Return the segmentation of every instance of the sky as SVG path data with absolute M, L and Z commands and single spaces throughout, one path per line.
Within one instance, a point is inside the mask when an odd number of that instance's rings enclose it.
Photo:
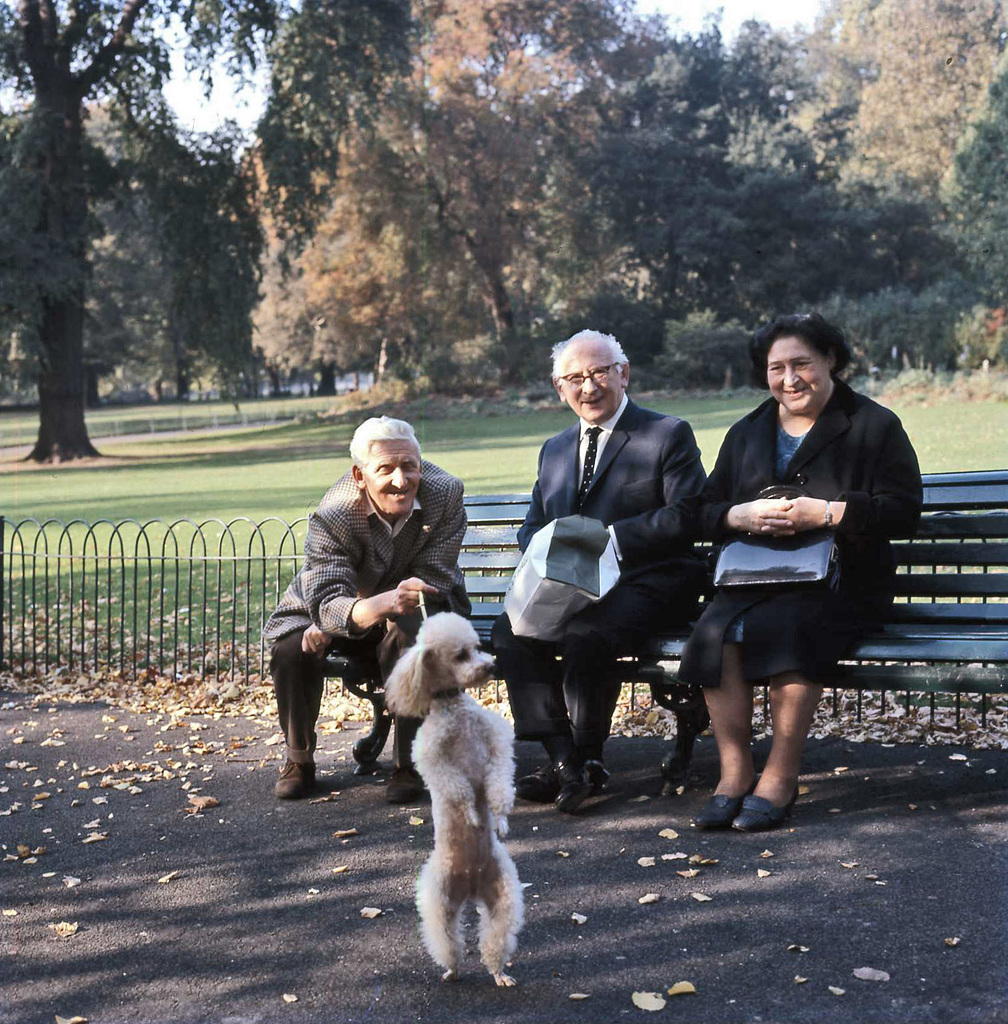
M 820 7 L 821 0 L 696 0 L 638 0 L 638 10 L 644 14 L 657 12 L 667 17 L 674 32 L 694 34 L 703 27 L 705 17 L 719 8 L 723 11 L 721 25 L 724 38 L 731 41 L 744 21 L 754 18 L 781 29 L 790 29 L 798 25 L 810 28 Z M 186 75 L 180 50 L 174 53 L 172 79 L 165 91 L 184 127 L 195 131 L 208 131 L 217 127 L 223 119 L 230 116 L 249 132 L 261 116 L 266 83 L 235 93 L 223 72 L 218 77 L 220 83 L 208 101 L 201 85 Z

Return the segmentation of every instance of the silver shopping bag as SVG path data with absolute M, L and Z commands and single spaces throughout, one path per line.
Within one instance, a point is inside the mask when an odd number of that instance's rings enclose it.
M 606 527 L 600 521 L 577 515 L 553 520 L 533 536 L 510 581 L 504 600 L 504 609 L 509 618 L 514 634 L 546 640 L 557 640 L 562 637 L 564 625 L 574 614 L 605 596 L 619 580 L 619 567 L 612 540 Z

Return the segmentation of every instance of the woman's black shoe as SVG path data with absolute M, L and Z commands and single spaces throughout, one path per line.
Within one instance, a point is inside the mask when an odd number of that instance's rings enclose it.
M 734 797 L 718 794 L 711 797 L 694 820 L 695 826 L 701 829 L 709 830 L 729 828 L 742 809 L 744 800 L 753 792 L 757 781 L 755 778 L 746 793 L 740 796 Z
M 754 832 L 770 830 L 779 827 L 789 815 L 798 795 L 797 786 L 789 800 L 783 807 L 776 807 L 764 798 L 753 796 L 744 797 L 741 810 L 731 823 L 733 829 L 748 832 Z

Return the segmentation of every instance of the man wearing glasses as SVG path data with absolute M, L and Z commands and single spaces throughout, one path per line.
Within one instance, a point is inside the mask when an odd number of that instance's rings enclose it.
M 588 795 L 602 791 L 609 776 L 602 754 L 621 687 L 615 661 L 658 629 L 692 618 L 703 581 L 703 566 L 692 552 L 698 500 L 706 479 L 694 435 L 687 421 L 640 408 L 625 395 L 630 373 L 628 359 L 615 337 L 586 329 L 553 347 L 552 379 L 559 396 L 577 415 L 579 421 L 543 444 L 529 511 L 517 537 L 523 552 L 534 534 L 554 519 L 579 513 L 607 525 L 620 563 L 620 582 L 601 601 L 574 615 L 561 642 L 550 642 L 514 635 L 506 614 L 497 619 L 493 633 L 494 649 L 507 686 L 518 740 L 540 740 L 550 760 L 542 768 L 517 780 L 516 794 L 526 800 L 554 804 L 561 812 L 574 813 Z

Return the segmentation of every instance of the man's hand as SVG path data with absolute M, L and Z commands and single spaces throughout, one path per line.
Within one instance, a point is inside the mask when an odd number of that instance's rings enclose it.
M 303 632 L 301 645 L 303 653 L 313 654 L 320 659 L 324 657 L 326 649 L 332 640 L 332 636 L 313 624 Z
M 435 596 L 439 593 L 436 588 L 427 584 L 419 578 L 414 577 L 401 581 L 394 591 L 388 592 L 391 598 L 391 609 L 388 614 L 390 618 L 410 613 L 419 607 L 421 594 Z

